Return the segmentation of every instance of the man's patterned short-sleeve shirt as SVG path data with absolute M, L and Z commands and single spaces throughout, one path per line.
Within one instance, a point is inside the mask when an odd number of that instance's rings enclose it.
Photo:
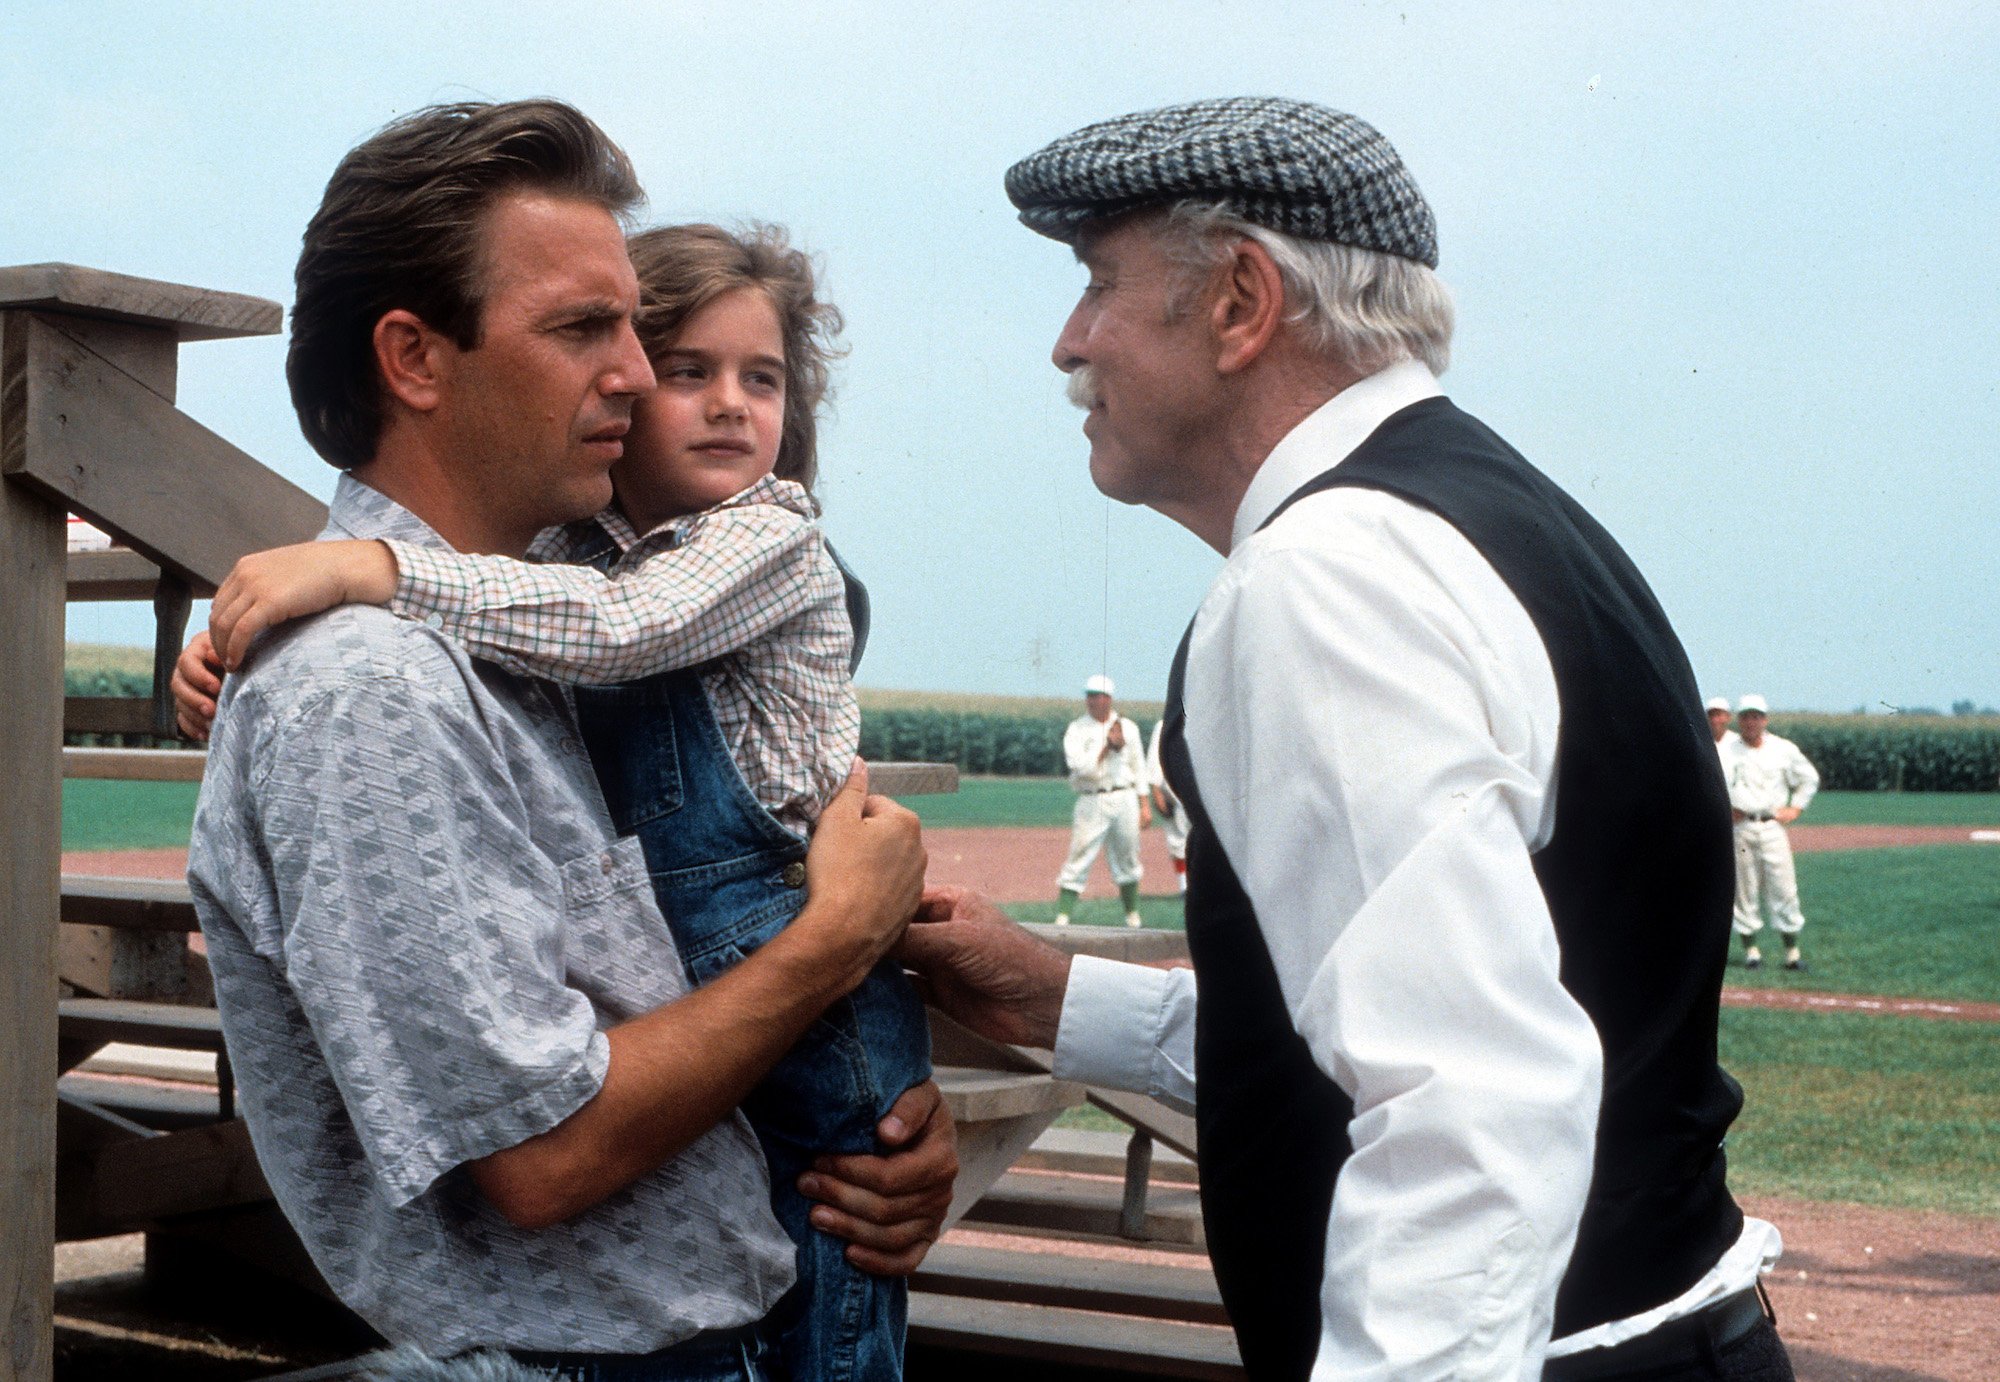
M 570 1221 L 540 1231 L 514 1228 L 473 1188 L 465 1164 L 553 1127 L 596 1094 L 609 1063 L 606 1029 L 685 993 L 684 968 L 655 903 L 637 841 L 616 837 L 560 690 L 473 659 L 434 629 L 373 607 L 347 606 L 279 630 L 223 692 L 197 815 L 188 869 L 245 1117 L 274 1194 L 332 1288 L 387 1338 L 444 1353 L 480 1345 L 634 1353 L 763 1317 L 792 1281 L 793 1248 L 771 1214 L 764 1162 L 746 1122 L 733 1115 L 667 1164 Z M 443 542 L 409 511 L 344 475 L 325 536 Z

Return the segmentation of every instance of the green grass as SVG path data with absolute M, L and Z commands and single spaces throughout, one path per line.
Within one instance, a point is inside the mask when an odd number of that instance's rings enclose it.
M 960 789 L 956 794 L 913 796 L 902 802 L 915 812 L 927 827 L 970 827 L 1069 826 L 1077 797 L 1062 778 L 960 777 Z
M 103 671 L 129 674 L 150 679 L 152 672 L 152 649 L 143 647 L 70 642 L 65 645 L 65 666 L 67 670 L 88 674 Z
M 1801 944 L 1810 970 L 1796 975 L 1776 966 L 1776 936 L 1768 927 L 1761 933 L 1767 966 L 1756 973 L 1740 968 L 1741 943 L 1732 940 L 1729 983 L 1748 987 L 1787 988 L 1945 999 L 2000 1001 L 2000 846 L 1941 845 L 1877 850 L 1803 854 L 1797 857 L 1801 902 L 1807 921 Z
M 1815 825 L 1889 825 L 2000 826 L 2000 793 L 1824 791 L 1816 796 L 1799 823 Z
M 2000 1216 L 2000 1029 L 1991 1025 L 1857 1015 L 1724 1009 L 1720 1029 L 1722 1063 L 1745 1087 L 1745 1105 L 1727 1140 L 1731 1189 L 1744 1193 Z M 1057 1126 L 1123 1132 L 1125 1123 L 1089 1106 L 1064 1111 Z
M 1731 1184 L 1736 1191 L 1980 1214 L 2000 1214 L 2000 1026 L 1878 1016 L 1724 1009 L 1721 1024 L 1722 1063 L 1745 1086 L 1746 1106 L 1728 1139 Z
M 132 782 L 75 778 L 62 784 L 62 849 L 67 850 L 94 850 L 183 847 L 188 843 L 199 784 L 175 782 Z

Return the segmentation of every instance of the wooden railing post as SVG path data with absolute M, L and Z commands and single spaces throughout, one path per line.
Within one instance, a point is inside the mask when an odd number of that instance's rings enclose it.
M 189 589 L 209 590 L 242 552 L 312 536 L 324 507 L 173 407 L 182 341 L 274 333 L 282 310 L 270 301 L 55 264 L 0 268 L 0 794 L 0 1169 L 0 1382 L 50 1382 L 52 1374 L 58 1043 L 57 929 L 61 902 L 60 846 L 67 511 L 87 517 L 171 577 L 158 606 L 165 619 L 184 621 Z M 127 578 L 150 569 L 127 553 L 119 572 Z M 142 587 L 105 592 L 113 597 L 155 594 Z
M 52 1307 L 57 1049 L 55 957 L 60 886 L 61 742 L 66 516 L 62 509 L 15 483 L 0 483 L 0 708 L 0 782 L 7 801 L 0 813 L 0 1166 L 7 1168 L 0 1180 L 0 1382 L 48 1382 L 52 1374 Z M 21 325 L 14 313 L 0 313 L 0 462 L 20 443 L 22 402 L 18 369 Z

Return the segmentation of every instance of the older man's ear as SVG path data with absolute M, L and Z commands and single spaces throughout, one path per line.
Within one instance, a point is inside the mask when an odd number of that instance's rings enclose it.
M 1278 268 L 1264 247 L 1248 237 L 1237 240 L 1216 280 L 1218 285 L 1210 305 L 1211 323 L 1218 345 L 1217 370 L 1227 376 L 1249 367 L 1267 351 L 1282 322 L 1284 311 L 1283 281 Z
M 963 1025 L 988 1038 L 1010 1044 L 1050 1048 L 1054 1047 L 1069 976 L 1071 957 L 1020 927 L 980 894 L 954 887 L 927 886 L 914 919 L 894 955 L 914 972 L 927 1001 Z

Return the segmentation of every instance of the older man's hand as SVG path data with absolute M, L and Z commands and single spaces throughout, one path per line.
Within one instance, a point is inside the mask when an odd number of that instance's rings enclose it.
M 927 1000 L 960 1023 L 995 1041 L 1048 1048 L 1054 1045 L 1070 970 L 1070 956 L 1030 934 L 977 893 L 950 886 L 926 887 L 916 918 L 894 954 L 916 973 Z
M 810 1212 L 815 1227 L 848 1241 L 846 1256 L 857 1268 L 880 1276 L 906 1276 L 913 1272 L 941 1233 L 958 1167 L 955 1126 L 936 1082 L 927 1081 L 904 1092 L 876 1130 L 885 1150 L 882 1154 L 823 1157 L 799 1181 L 800 1192 L 822 1202 Z

